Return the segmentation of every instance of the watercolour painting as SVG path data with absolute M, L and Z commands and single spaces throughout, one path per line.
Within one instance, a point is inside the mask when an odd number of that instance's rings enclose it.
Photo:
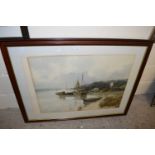
M 113 54 L 111 55 L 79 55 L 43 56 L 29 57 L 28 60 L 29 67 L 33 81 L 34 88 L 41 113 L 56 113 L 60 112 L 81 111 L 94 110 L 114 108 L 119 108 L 124 91 L 126 87 L 135 58 L 135 54 L 119 54 L 115 55 Z

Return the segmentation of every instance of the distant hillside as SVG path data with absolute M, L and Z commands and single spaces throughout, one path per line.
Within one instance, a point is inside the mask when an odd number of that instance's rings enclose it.
M 125 88 L 127 81 L 127 79 L 123 80 L 112 80 L 108 81 L 104 82 L 106 81 L 102 81 L 94 82 L 89 84 L 83 85 L 80 87 L 88 91 L 93 90 L 91 89 L 97 88 L 101 90 L 108 89 L 110 88 L 110 84 L 113 83 L 113 85 L 112 89 L 115 90 L 123 90 Z

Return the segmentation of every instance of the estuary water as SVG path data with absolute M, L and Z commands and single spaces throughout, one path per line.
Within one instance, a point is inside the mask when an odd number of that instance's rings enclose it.
M 77 111 L 86 107 L 86 105 L 84 105 L 83 101 L 80 97 L 72 96 L 63 96 L 55 95 L 57 94 L 55 93 L 59 91 L 49 90 L 44 90 L 42 91 L 36 91 L 37 96 L 40 109 L 41 114 L 42 113 L 57 112 L 62 112 Z M 87 98 L 93 98 L 97 96 L 91 94 L 87 95 Z M 92 105 L 96 102 L 90 104 L 92 104 Z M 86 109 L 89 110 L 89 108 Z
M 82 99 L 74 97 L 75 96 L 68 96 L 64 97 L 66 96 L 61 97 L 58 95 L 56 95 L 56 92 L 58 91 L 50 90 L 45 90 L 43 91 L 36 91 L 37 96 L 39 104 L 40 110 L 40 112 L 44 113 L 53 112 L 64 112 L 73 111 L 77 111 L 79 107 L 83 107 L 84 106 L 83 101 Z

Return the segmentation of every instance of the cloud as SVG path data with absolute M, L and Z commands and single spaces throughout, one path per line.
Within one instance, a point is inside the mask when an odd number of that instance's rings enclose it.
M 86 83 L 90 83 L 95 81 L 116 80 L 114 79 L 128 78 L 133 63 L 135 58 L 135 55 L 99 55 L 97 56 L 61 56 L 39 57 L 32 57 L 28 59 L 29 61 L 29 65 L 31 70 L 34 83 L 36 88 L 39 89 L 54 88 L 52 89 L 57 88 L 74 87 L 73 86 L 77 80 L 81 80 L 82 74 L 84 75 L 84 80 Z

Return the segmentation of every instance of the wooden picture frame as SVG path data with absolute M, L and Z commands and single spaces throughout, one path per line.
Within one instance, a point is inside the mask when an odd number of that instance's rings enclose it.
M 20 39 L 15 41 L 11 40 L 1 40 L 0 43 L 1 50 L 4 60 L 8 73 L 10 79 L 20 108 L 22 114 L 25 122 L 36 122 L 40 121 L 59 120 L 73 119 L 86 118 L 96 117 L 109 116 L 123 115 L 127 114 L 129 107 L 131 103 L 137 87 L 147 60 L 153 44 L 153 41 L 148 40 L 122 39 L 92 39 L 87 38 L 83 39 L 30 39 L 28 40 L 24 39 Z M 10 55 L 10 53 L 14 53 L 13 51 L 16 51 L 18 48 L 25 47 L 21 49 L 25 49 L 31 47 L 31 52 L 33 48 L 34 50 L 38 47 L 43 49 L 44 51 L 44 47 L 50 47 L 51 49 L 54 47 L 60 48 L 67 47 L 72 50 L 80 50 L 85 47 L 86 46 L 90 49 L 96 47 L 96 45 L 99 49 L 102 47 L 110 47 L 110 49 L 117 49 L 117 47 L 136 47 L 140 49 L 141 48 L 145 48 L 143 51 L 143 55 L 141 58 L 137 73 L 136 73 L 132 88 L 127 100 L 126 105 L 123 111 L 124 112 L 119 113 L 109 114 L 90 115 L 73 117 L 69 117 L 51 118 L 43 118 L 45 119 L 39 118 L 40 119 L 32 118 L 31 117 L 31 120 L 26 107 L 26 104 L 28 104 L 23 102 L 23 98 L 24 94 L 22 94 L 20 90 L 20 86 L 18 77 L 15 67 L 13 60 Z M 10 50 L 12 47 L 13 49 L 12 52 Z M 23 88 L 27 90 L 29 89 L 27 88 Z M 18 57 L 18 54 L 15 56 Z M 21 54 L 22 56 L 22 51 Z

